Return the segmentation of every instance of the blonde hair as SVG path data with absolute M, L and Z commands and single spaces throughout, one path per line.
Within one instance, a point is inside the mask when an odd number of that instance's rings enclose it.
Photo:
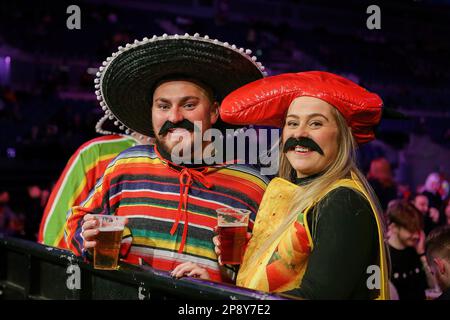
M 343 116 L 333 107 L 332 112 L 338 127 L 338 136 L 336 142 L 339 146 L 335 161 L 330 164 L 321 175 L 309 183 L 307 187 L 303 188 L 301 187 L 296 191 L 288 214 L 276 232 L 270 236 L 248 261 L 251 264 L 255 263 L 278 237 L 290 227 L 297 218 L 299 214 L 309 207 L 313 202 L 321 196 L 324 190 L 328 189 L 333 183 L 341 179 L 355 177 L 361 185 L 376 208 L 376 213 L 382 225 L 383 235 L 385 232 L 385 226 L 381 208 L 377 199 L 372 189 L 364 176 L 358 168 L 356 164 L 356 142 Z M 280 143 L 280 158 L 279 177 L 291 181 L 295 172 L 294 168 L 290 164 L 286 156 L 282 151 L 284 142 Z M 317 220 L 317 216 L 315 213 L 311 231 L 314 237 Z

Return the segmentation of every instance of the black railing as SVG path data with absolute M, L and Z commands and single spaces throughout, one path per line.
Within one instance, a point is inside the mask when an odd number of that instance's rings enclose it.
M 213 300 L 276 300 L 290 298 L 286 296 L 277 295 L 246 289 L 235 286 L 192 278 L 173 279 L 167 272 L 162 272 L 146 266 L 138 266 L 122 263 L 117 271 L 104 271 L 94 269 L 91 264 L 86 263 L 68 251 L 42 245 L 32 242 L 0 235 L 0 299 L 104 299 L 136 300 L 140 299 L 161 300 L 180 300 L 184 299 Z

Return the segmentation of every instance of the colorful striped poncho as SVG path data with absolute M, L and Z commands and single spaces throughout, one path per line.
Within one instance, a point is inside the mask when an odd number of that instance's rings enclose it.
M 38 237 L 38 242 L 44 244 L 61 248 L 67 248 L 64 237 L 64 228 L 67 213 L 71 207 L 78 205 L 87 197 L 89 193 L 94 187 L 97 181 L 103 174 L 110 161 L 122 151 L 137 144 L 136 140 L 129 136 L 112 135 L 108 135 L 93 139 L 85 143 L 72 155 L 52 191 L 44 211 L 43 217 L 41 221 Z
M 225 207 L 235 207 L 251 210 L 251 229 L 268 180 L 251 167 L 242 165 L 228 165 L 220 167 L 206 167 L 202 169 L 190 169 L 183 167 L 176 167 L 162 159 L 155 146 L 136 146 L 126 150 L 110 163 L 103 177 L 96 186 L 94 191 L 81 206 L 72 208 L 66 224 L 66 240 L 70 249 L 77 255 L 82 255 L 83 242 L 81 231 L 83 216 L 88 213 L 97 214 L 113 214 L 128 217 L 128 240 L 131 244 L 123 259 L 128 263 L 139 264 L 139 259 L 157 269 L 169 271 L 179 264 L 188 261 L 194 262 L 206 269 L 213 280 L 223 281 L 232 275 L 230 270 L 219 267 L 212 240 L 217 222 L 216 208 Z

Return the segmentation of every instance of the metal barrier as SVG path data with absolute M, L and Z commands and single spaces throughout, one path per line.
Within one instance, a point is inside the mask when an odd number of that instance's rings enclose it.
M 167 272 L 162 272 L 146 266 L 138 266 L 121 263 L 119 270 L 111 271 L 97 270 L 68 251 L 42 245 L 32 242 L 0 235 L 0 299 L 34 299 L 38 300 L 51 299 L 83 299 L 160 300 L 277 300 L 290 298 L 289 296 L 277 295 L 246 289 L 240 287 L 192 278 L 173 279 Z

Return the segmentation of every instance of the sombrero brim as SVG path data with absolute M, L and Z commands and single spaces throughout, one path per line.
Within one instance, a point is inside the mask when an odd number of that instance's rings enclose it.
M 200 80 L 211 87 L 216 97 L 220 101 L 230 92 L 248 83 L 263 78 L 263 70 L 260 63 L 256 63 L 255 59 L 246 54 L 243 49 L 239 49 L 217 41 L 199 37 L 185 36 L 166 36 L 139 42 L 121 49 L 106 65 L 100 73 L 99 100 L 104 101 L 103 107 L 108 109 L 120 123 L 133 130 L 147 136 L 154 136 L 151 119 L 152 89 L 160 79 L 173 74 L 184 75 Z M 234 127 L 221 121 L 214 126 L 220 129 L 227 127 Z

